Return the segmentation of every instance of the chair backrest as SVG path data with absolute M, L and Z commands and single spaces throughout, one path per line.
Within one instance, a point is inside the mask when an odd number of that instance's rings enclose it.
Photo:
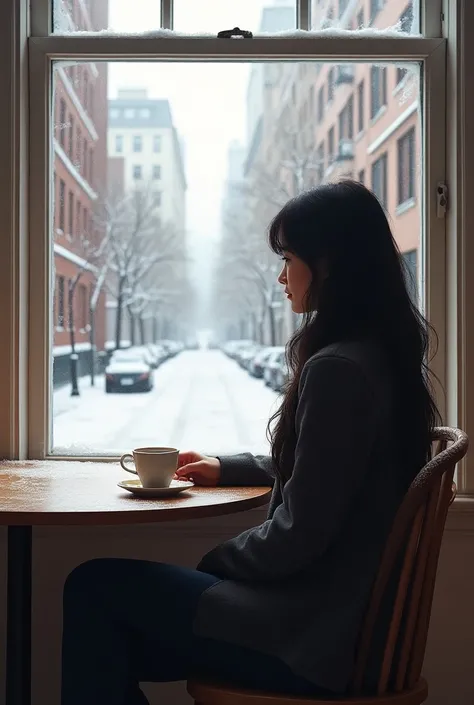
M 465 456 L 468 446 L 468 436 L 457 428 L 435 428 L 433 435 L 433 456 L 413 481 L 398 510 L 390 533 L 384 549 L 360 636 L 351 690 L 354 695 L 360 694 L 364 687 L 372 644 L 383 602 L 395 578 L 397 582 L 388 629 L 384 638 L 383 651 L 377 685 L 377 696 L 390 691 L 397 692 L 414 687 L 420 676 L 426 645 L 437 568 L 441 544 L 448 508 L 454 498 L 456 489 L 453 480 L 456 464 Z

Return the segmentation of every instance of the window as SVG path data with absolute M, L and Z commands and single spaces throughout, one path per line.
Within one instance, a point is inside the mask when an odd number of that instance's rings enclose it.
M 363 169 L 361 169 L 358 174 L 358 181 L 363 185 L 365 185 L 365 170 Z
M 402 82 L 405 78 L 406 77 L 408 72 L 406 68 L 402 67 L 398 67 L 395 69 L 396 75 L 396 86 L 397 86 L 402 83 Z
M 60 100 L 59 121 L 59 142 L 64 149 L 65 143 L 65 135 L 67 127 L 66 122 L 66 105 L 65 101 L 62 97 Z
M 83 143 L 83 153 L 82 162 L 83 174 L 87 179 L 88 173 L 88 143 L 86 138 L 84 138 Z
M 397 144 L 398 162 L 398 204 L 400 205 L 415 198 L 415 128 L 413 127 L 404 135 L 399 139 Z
M 121 112 L 120 110 L 116 108 L 112 108 L 109 113 L 111 118 L 112 119 L 116 119 L 120 117 Z
M 86 71 L 84 74 L 83 99 L 83 105 L 86 111 L 87 112 L 89 108 L 89 103 L 88 105 L 89 97 L 89 91 L 88 76 Z
M 365 107 L 364 103 L 365 97 L 365 83 L 363 79 L 358 85 L 357 93 L 358 107 L 358 133 L 362 132 L 364 128 L 365 117 Z
M 60 328 L 64 328 L 65 314 L 65 280 L 64 276 L 58 276 L 57 279 L 57 326 Z
M 339 140 L 353 140 L 353 118 L 354 106 L 353 97 L 352 95 L 346 105 L 340 113 L 338 118 L 339 124 Z
M 90 148 L 89 157 L 89 182 L 93 187 L 94 181 L 94 152 L 92 147 Z
M 329 70 L 328 75 L 328 103 L 332 101 L 334 97 L 335 79 L 335 68 L 333 67 Z
M 413 31 L 412 28 L 414 16 L 413 9 L 413 4 L 412 0 L 411 0 L 406 8 L 400 17 L 400 30 L 405 33 L 410 33 Z
M 124 111 L 124 117 L 127 119 L 132 119 L 134 118 L 136 113 L 135 109 L 131 108 L 126 108 Z
M 149 108 L 141 108 L 139 112 L 141 118 L 147 119 L 150 118 L 151 113 Z
M 386 75 L 387 69 L 376 66 L 373 66 L 371 70 L 371 119 L 377 117 L 382 108 L 387 105 L 387 82 Z
M 348 6 L 349 2 L 349 0 L 339 0 L 339 18 L 341 18 Z
M 59 219 L 58 223 L 60 231 L 64 234 L 65 228 L 65 191 L 66 187 L 63 179 L 60 179 L 59 186 Z
M 133 176 L 134 180 L 138 180 L 142 179 L 142 166 L 140 165 L 134 165 L 133 168 Z
M 403 252 L 402 255 L 404 263 L 406 286 L 413 302 L 416 304 L 418 303 L 418 284 L 417 261 L 417 251 L 415 248 L 414 250 Z
M 153 180 L 157 180 L 161 179 L 161 165 L 153 165 L 153 167 L 152 176 Z
M 153 195 L 153 203 L 155 207 L 160 207 L 162 203 L 162 195 L 161 191 L 155 191 Z
M 76 142 L 75 166 L 79 172 L 82 170 L 82 132 L 80 128 L 78 128 L 76 134 Z
M 358 29 L 362 29 L 365 25 L 364 14 L 364 8 L 361 8 L 357 15 L 356 24 Z
M 372 165 L 372 190 L 379 200 L 382 205 L 387 209 L 387 154 L 385 153 L 377 159 Z
M 121 135 L 116 135 L 115 140 L 115 149 L 116 153 L 122 153 L 123 151 L 123 136 Z
M 184 37 L 177 43 L 187 51 L 179 55 L 174 41 L 166 45 L 167 61 L 162 61 L 155 42 L 153 54 L 146 40 L 138 57 L 130 52 L 138 51 L 139 39 L 124 41 L 119 34 L 102 42 L 101 34 L 96 34 L 92 40 L 85 32 L 79 39 L 65 35 L 49 38 L 47 42 L 32 42 L 32 85 L 43 84 L 49 95 L 61 97 L 59 64 L 68 58 L 68 47 L 76 62 L 87 69 L 90 87 L 94 92 L 97 118 L 93 122 L 98 138 L 91 142 L 92 132 L 76 116 L 76 130 L 79 123 L 89 143 L 87 166 L 90 172 L 90 147 L 94 146 L 95 175 L 94 194 L 80 188 L 85 184 L 72 171 L 66 172 L 58 154 L 51 154 L 48 174 L 41 174 L 33 167 L 31 198 L 39 200 L 38 195 L 47 193 L 48 182 L 54 169 L 66 180 L 67 189 L 75 193 L 74 209 L 78 197 L 81 205 L 80 228 L 90 235 L 93 220 L 94 243 L 103 243 L 103 235 L 116 226 L 118 214 L 123 220 L 111 237 L 123 237 L 126 246 L 135 221 L 132 215 L 152 213 L 152 221 L 145 224 L 143 232 L 130 249 L 135 257 L 141 252 L 142 261 L 152 260 L 154 252 L 160 254 L 170 248 L 170 259 L 145 274 L 140 281 L 129 281 L 122 301 L 131 301 L 130 291 L 134 293 L 132 315 L 124 306 L 121 339 L 134 342 L 136 346 L 156 341 L 172 340 L 191 349 L 184 355 L 176 355 L 171 365 L 162 365 L 155 371 L 157 387 L 161 388 L 162 377 L 170 374 L 171 383 L 169 389 L 177 389 L 172 380 L 174 373 L 187 375 L 186 357 L 190 361 L 196 381 L 201 385 L 205 377 L 204 366 L 217 371 L 223 366 L 229 366 L 230 384 L 236 383 L 233 363 L 222 355 L 220 348 L 232 340 L 242 338 L 284 345 L 290 332 L 293 320 L 287 309 L 287 302 L 278 300 L 272 309 L 265 308 L 265 299 L 258 294 L 258 283 L 251 281 L 256 293 L 246 305 L 239 283 L 238 267 L 223 268 L 219 259 L 215 268 L 204 272 L 189 296 L 190 286 L 196 281 L 190 239 L 186 235 L 191 228 L 209 234 L 219 242 L 215 257 L 226 257 L 233 262 L 239 262 L 239 244 L 244 241 L 251 249 L 261 247 L 252 238 L 266 226 L 266 213 L 270 208 L 257 178 L 260 169 L 265 169 L 265 175 L 276 179 L 265 182 L 273 185 L 282 182 L 287 193 L 299 192 L 310 184 L 324 182 L 325 178 L 338 179 L 349 173 L 366 172 L 366 183 L 371 185 L 372 164 L 383 150 L 388 152 L 388 167 L 390 216 L 393 220 L 395 237 L 407 250 L 417 247 L 422 227 L 416 227 L 416 215 L 422 219 L 424 203 L 417 203 L 408 216 L 402 215 L 411 239 L 407 244 L 404 231 L 398 230 L 396 187 L 397 140 L 404 130 L 395 121 L 410 105 L 410 101 L 398 110 L 399 97 L 392 100 L 392 91 L 387 91 L 387 99 L 390 103 L 383 120 L 367 129 L 370 116 L 370 84 L 372 67 L 378 65 L 383 57 L 390 73 L 390 88 L 393 88 L 395 66 L 403 64 L 412 67 L 415 75 L 420 65 L 430 78 L 430 95 L 424 95 L 424 81 L 413 81 L 413 92 L 409 101 L 418 100 L 423 114 L 436 99 L 437 80 L 433 81 L 429 55 L 434 42 L 425 43 L 423 36 L 410 43 L 410 55 L 406 56 L 408 41 L 389 41 L 390 52 L 379 35 L 368 38 L 363 35 L 349 47 L 349 40 L 342 32 L 333 44 L 329 35 L 323 42 L 316 37 L 310 43 L 319 59 L 312 61 L 295 34 L 290 42 L 284 34 L 269 41 L 257 36 L 245 49 L 245 56 L 241 54 L 242 42 L 219 43 L 210 38 L 205 43 L 207 53 L 204 62 L 202 42 L 192 42 Z M 151 433 L 150 426 L 138 428 L 134 418 L 128 416 L 128 407 L 155 404 L 149 394 L 122 397 L 125 415 L 117 426 L 115 414 L 103 415 L 101 434 L 93 433 L 93 419 L 97 420 L 97 407 L 115 409 L 120 397 L 105 397 L 105 379 L 98 377 L 93 391 L 101 405 L 93 403 L 87 376 L 82 380 L 81 397 L 75 401 L 78 411 L 71 408 L 66 413 L 56 414 L 60 398 L 53 386 L 55 382 L 54 371 L 50 374 L 51 345 L 49 340 L 35 345 L 42 357 L 43 346 L 48 352 L 49 358 L 32 370 L 32 387 L 49 390 L 53 406 L 43 405 L 54 434 L 41 446 L 34 440 L 42 434 L 32 419 L 32 453 L 45 446 L 51 454 L 75 455 L 73 429 L 80 409 L 92 432 L 84 434 L 91 451 L 100 454 L 110 451 L 115 454 L 128 449 Z M 202 438 L 203 422 L 213 414 L 209 399 L 205 399 L 199 413 L 203 420 L 200 430 L 200 441 L 212 452 L 237 452 L 242 450 L 228 408 L 218 414 L 219 432 Z M 363 80 L 365 87 L 365 126 L 368 138 L 359 142 L 356 158 L 351 165 L 335 163 L 330 174 L 324 169 L 331 165 L 339 149 L 339 112 L 344 111 L 340 132 L 347 138 L 358 130 L 359 112 L 357 87 Z M 112 274 L 98 304 L 95 333 L 99 352 L 103 352 L 105 341 L 113 340 L 118 304 Z M 179 428 L 180 438 L 175 435 L 176 419 L 161 390 L 159 397 L 168 410 L 168 426 L 159 406 L 154 415 L 154 424 L 158 423 L 167 437 L 165 442 L 172 444 L 192 442 L 191 425 L 184 424 Z M 260 397 L 251 377 L 246 378 L 246 406 L 251 408 L 248 414 L 259 413 L 259 418 L 267 416 L 265 404 L 273 404 L 275 398 L 271 389 L 265 390 L 267 398 Z M 34 213 L 46 215 L 32 224 L 32 235 L 44 249 L 42 261 L 51 261 L 57 265 L 60 261 L 43 234 L 42 223 L 48 221 L 48 213 L 40 203 L 35 203 Z M 415 145 L 419 151 L 429 138 L 428 133 L 435 129 L 430 119 L 422 123 L 415 109 L 407 126 L 415 122 L 422 137 Z M 55 134 L 51 112 L 47 117 L 47 130 L 41 130 L 40 145 L 33 145 L 33 156 L 47 153 L 43 140 L 51 141 Z M 265 452 L 267 448 L 260 421 L 249 420 L 257 429 L 251 436 L 253 452 Z M 352 66 L 354 83 L 335 87 L 337 68 L 341 63 Z M 38 101 L 41 90 L 32 92 L 32 122 L 40 116 L 38 124 L 43 125 L 46 100 Z M 219 346 L 214 350 L 201 350 L 196 356 L 192 349 L 202 337 L 201 325 Z M 285 3 L 264 2 L 263 6 L 276 16 L 286 12 Z M 113 180 L 119 193 L 118 206 L 112 210 L 107 189 Z M 211 317 L 206 307 L 201 280 L 206 282 L 214 305 Z M 120 106 L 121 114 L 118 120 L 107 109 L 107 77 L 110 88 L 111 107 Z M 80 284 L 85 284 L 89 295 L 95 275 L 87 270 L 81 274 Z M 195 108 L 190 88 L 198 87 L 199 105 L 199 122 L 192 112 Z M 252 23 L 246 24 L 244 3 L 237 3 L 240 26 L 252 28 Z M 90 336 L 79 332 L 80 314 L 77 308 L 77 344 L 86 345 Z M 143 136 L 142 153 L 133 153 L 133 135 Z M 175 0 L 175 18 L 177 31 L 196 31 L 196 27 L 184 29 L 178 21 L 178 7 L 182 0 Z M 346 15 L 354 8 L 350 21 L 354 21 L 363 1 L 348 4 Z M 408 0 L 395 0 L 399 5 L 397 11 L 392 13 L 390 22 L 394 22 L 404 9 Z M 440 224 L 430 219 L 428 248 L 440 241 L 431 237 L 431 227 L 439 228 Z M 46 296 L 41 284 L 33 284 L 34 300 Z M 66 334 L 54 338 L 53 345 L 59 348 L 68 342 Z M 65 273 L 72 278 L 78 269 L 71 258 Z M 47 81 L 37 67 L 49 63 L 51 67 Z M 197 310 L 205 312 L 199 322 L 188 304 L 192 300 Z M 160 179 L 152 179 L 155 164 L 164 170 Z M 222 184 L 222 198 L 216 198 L 212 184 Z M 197 13 L 189 13 L 188 23 L 204 21 Z M 248 207 L 249 191 L 257 202 L 257 211 Z M 287 173 L 270 174 L 269 170 L 283 164 Z M 76 258 L 81 256 L 80 240 L 76 237 L 74 252 Z M 340 9 L 339 0 L 331 0 L 336 20 Z M 418 162 L 430 168 L 431 161 L 428 153 Z M 115 149 L 117 135 L 123 137 L 122 152 Z M 162 202 L 160 208 L 149 208 L 150 204 L 155 204 L 160 190 Z M 40 377 L 44 380 L 45 369 L 49 376 L 43 387 L 34 380 Z M 314 111 L 309 100 L 310 86 L 314 86 Z M 318 91 L 322 88 L 323 111 L 319 112 Z M 324 14 L 329 6 L 326 0 L 316 9 Z M 100 72 L 96 80 L 92 82 L 93 62 Z M 151 111 L 149 124 L 141 112 L 145 107 Z M 370 0 L 364 3 L 367 23 L 369 19 Z M 222 216 L 221 207 L 231 212 L 230 221 Z M 390 14 L 384 11 L 378 19 L 377 27 Z M 194 424 L 197 415 L 193 407 L 188 415 Z M 135 110 L 133 117 L 124 118 L 125 109 Z M 242 218 L 231 218 L 234 213 L 245 213 L 245 227 Z M 382 147 L 377 146 L 385 130 L 388 134 Z M 215 144 L 217 137 L 220 144 L 225 145 L 216 155 Z M 304 133 L 298 131 L 300 115 L 304 125 Z M 113 54 L 105 52 L 111 40 L 113 44 Z M 159 214 L 164 227 L 158 229 L 156 223 Z M 258 248 L 251 261 L 260 262 Z M 104 259 L 112 257 L 111 249 L 104 252 Z M 259 329 L 261 316 L 265 322 L 261 334 Z M 300 73 L 300 63 L 305 63 L 305 74 Z M 189 107 L 183 119 L 182 104 Z M 333 98 L 333 104 L 326 108 L 330 94 Z M 352 61 L 347 57 L 354 56 L 354 45 L 358 56 Z M 57 120 L 59 106 L 55 104 L 54 114 Z M 128 86 L 121 97 L 120 86 Z M 138 173 L 134 173 L 134 166 L 142 167 Z M 222 55 L 222 51 L 229 52 L 229 59 Z M 265 270 L 266 281 L 272 271 Z M 106 180 L 106 165 L 111 178 Z M 177 405 L 182 405 L 177 390 Z M 120 206 L 129 209 L 120 214 Z M 46 62 L 42 57 L 47 46 Z M 280 31 L 281 27 L 264 31 Z M 127 430 L 122 434 L 118 433 L 122 427 Z M 252 101 L 252 89 L 257 97 Z M 244 228 L 248 237 L 241 236 Z M 136 416 L 144 419 L 140 411 Z M 77 290 L 77 307 L 80 302 Z M 251 86 L 252 72 L 255 80 Z M 441 135 L 440 145 L 445 145 Z M 218 275 L 225 270 L 225 277 Z M 338 54 L 342 46 L 344 53 Z
M 89 233 L 89 229 L 88 212 L 86 207 L 84 207 L 82 212 L 83 218 L 83 233 L 85 237 L 88 237 Z
M 135 135 L 133 138 L 133 151 L 136 152 L 141 152 L 143 147 L 143 139 L 141 135 Z
M 71 239 L 74 237 L 74 194 L 70 189 L 68 200 L 68 233 Z
M 68 121 L 69 125 L 68 134 L 68 155 L 70 160 L 74 159 L 73 158 L 74 135 L 75 124 L 73 116 L 70 113 Z
M 321 123 L 323 119 L 324 115 L 324 86 L 321 86 L 318 92 L 318 104 L 317 115 L 318 123 Z
M 317 171 L 318 183 L 322 183 L 324 178 L 325 168 L 325 148 L 324 143 L 321 143 L 318 149 L 317 156 Z
M 329 166 L 333 163 L 334 159 L 335 141 L 335 128 L 331 127 L 328 133 L 328 166 Z
M 371 23 L 374 21 L 379 13 L 383 8 L 385 4 L 385 0 L 370 0 L 370 19 Z

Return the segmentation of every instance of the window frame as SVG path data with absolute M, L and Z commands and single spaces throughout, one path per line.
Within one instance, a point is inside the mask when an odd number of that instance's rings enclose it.
M 454 79 L 449 89 L 448 112 L 450 117 L 448 133 L 445 129 L 445 82 L 436 78 L 435 68 L 444 76 L 445 40 L 431 45 L 428 39 L 441 37 L 440 18 L 441 0 L 426 3 L 422 21 L 426 39 L 408 38 L 369 42 L 360 37 L 356 56 L 346 40 L 311 40 L 311 52 L 298 40 L 299 47 L 280 58 L 294 58 L 298 51 L 307 59 L 333 60 L 335 52 L 347 61 L 360 59 L 361 50 L 367 60 L 398 59 L 401 53 L 412 60 L 425 59 L 424 85 L 430 88 L 429 104 L 437 107 L 436 111 L 428 111 L 426 143 L 434 136 L 440 136 L 449 146 L 448 172 L 451 182 L 452 204 L 446 221 L 436 221 L 436 204 L 435 191 L 437 179 L 446 180 L 443 149 L 423 153 L 430 164 L 423 185 L 423 201 L 426 205 L 428 269 L 434 273 L 424 281 L 428 290 L 427 311 L 431 308 L 438 313 L 447 306 L 455 323 L 449 328 L 450 342 L 448 405 L 450 409 L 449 421 L 465 428 L 466 404 L 474 412 L 474 390 L 466 390 L 464 365 L 474 347 L 465 336 L 465 308 L 474 298 L 454 285 L 449 287 L 449 300 L 445 295 L 445 259 L 439 254 L 447 242 L 450 282 L 459 282 L 456 272 L 466 267 L 453 252 L 473 254 L 467 238 L 467 227 L 474 219 L 474 214 L 467 212 L 465 195 L 474 188 L 474 172 L 458 170 L 453 161 L 463 144 L 461 136 L 473 110 L 461 104 L 461 91 L 466 83 L 461 67 L 467 56 L 474 62 L 474 47 L 462 39 L 467 30 L 461 18 L 472 9 L 462 0 L 450 0 L 443 26 L 452 50 L 448 53 L 448 65 Z M 5 217 L 11 227 L 5 229 L 6 254 L 0 285 L 9 304 L 5 317 L 6 334 L 0 345 L 13 382 L 2 390 L 0 445 L 4 457 L 44 457 L 38 430 L 48 431 L 46 419 L 38 426 L 49 391 L 43 382 L 51 361 L 41 357 L 33 367 L 27 357 L 27 341 L 43 337 L 47 302 L 37 302 L 40 319 L 33 321 L 26 304 L 28 285 L 27 252 L 31 256 L 39 255 L 41 266 L 32 278 L 30 290 L 42 290 L 46 278 L 48 256 L 41 241 L 35 244 L 29 224 L 41 217 L 35 228 L 45 229 L 44 212 L 51 204 L 44 189 L 28 204 L 27 199 L 26 176 L 31 163 L 33 181 L 37 181 L 42 166 L 49 157 L 47 140 L 42 139 L 28 151 L 27 73 L 25 64 L 28 24 L 28 3 L 6 0 L 0 7 L 0 27 L 13 27 L 11 43 L 9 33 L 0 49 L 3 67 L 14 75 L 13 99 L 9 110 L 0 116 L 0 142 L 8 157 L 0 165 L 0 171 L 6 185 L 2 195 Z M 50 0 L 36 0 L 31 13 L 32 46 L 36 41 L 36 48 L 29 54 L 43 61 L 34 72 L 43 82 L 49 62 L 44 58 L 53 47 L 57 57 L 74 46 L 81 51 L 87 46 L 82 42 L 65 44 L 59 36 L 53 44 L 41 45 L 42 38 L 51 31 L 52 17 Z M 140 38 L 127 38 L 124 46 L 147 57 L 165 58 L 169 48 Z M 39 126 L 44 132 L 49 108 L 46 88 L 31 81 L 34 113 L 42 118 Z M 99 43 L 87 37 L 91 57 L 108 53 L 111 59 L 122 56 L 114 53 L 119 46 L 114 38 L 104 36 Z M 445 329 L 443 316 L 442 329 L 435 320 L 440 338 L 440 350 L 435 367 L 444 367 Z M 203 42 L 200 48 L 227 59 L 226 39 L 211 47 Z M 468 475 L 461 470 L 462 489 L 474 491 L 474 470 Z M 164 0 L 163 26 L 171 28 L 171 2 Z M 249 48 L 247 42 L 234 42 L 231 50 L 243 57 Z M 261 49 L 268 49 L 271 59 L 276 48 L 260 44 Z M 34 378 L 28 389 L 28 363 Z M 433 281 L 435 274 L 440 287 L 435 291 Z M 12 306 L 14 301 L 24 301 L 21 307 Z M 178 44 L 173 40 L 175 58 Z M 445 239 L 445 223 L 450 231 Z M 309 3 L 297 3 L 307 9 Z

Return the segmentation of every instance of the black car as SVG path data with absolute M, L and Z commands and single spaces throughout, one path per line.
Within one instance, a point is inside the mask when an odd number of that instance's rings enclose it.
M 141 355 L 134 357 L 130 357 L 116 360 L 112 359 L 105 371 L 106 383 L 105 393 L 121 392 L 148 392 L 152 390 L 153 386 L 153 371 Z

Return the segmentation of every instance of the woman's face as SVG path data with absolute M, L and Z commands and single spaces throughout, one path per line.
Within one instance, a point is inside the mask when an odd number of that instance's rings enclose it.
M 292 253 L 284 251 L 282 256 L 283 262 L 283 268 L 279 275 L 278 280 L 285 288 L 285 293 L 290 301 L 293 312 L 300 314 L 305 312 L 306 301 L 307 293 L 310 287 L 312 279 L 312 274 L 310 269 L 304 261 Z

